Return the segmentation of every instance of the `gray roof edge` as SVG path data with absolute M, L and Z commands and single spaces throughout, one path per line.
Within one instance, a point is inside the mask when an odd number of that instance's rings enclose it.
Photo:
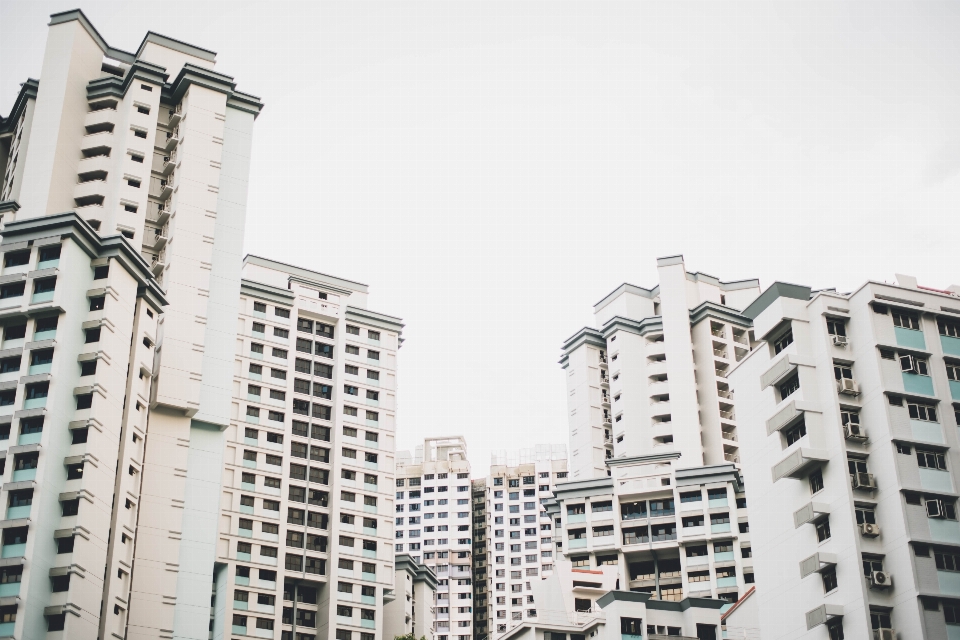
M 777 281 L 775 282 L 757 297 L 747 308 L 742 311 L 742 315 L 754 320 L 765 310 L 779 298 L 784 297 L 801 300 L 806 302 L 810 300 L 811 288 L 807 286 Z
M 709 301 L 705 301 L 696 307 L 690 310 L 690 318 L 691 324 L 695 324 L 706 317 L 715 317 L 733 323 L 737 323 L 747 327 L 753 326 L 753 320 L 742 313 L 735 309 Z
M 247 254 L 244 258 L 243 262 L 265 267 L 303 278 L 314 280 L 319 284 L 324 283 L 362 293 L 368 293 L 368 285 L 304 268 L 253 254 Z
M 655 298 L 659 293 L 659 284 L 652 289 L 648 289 L 624 282 L 594 305 L 594 313 L 600 311 L 621 293 L 628 292 L 651 299 Z
M 391 329 L 399 332 L 405 326 L 400 318 L 377 312 L 366 309 L 350 306 L 346 306 L 346 313 L 347 317 L 354 317 L 363 320 L 373 320 L 395 328 Z
M 596 346 L 606 347 L 606 341 L 600 331 L 591 327 L 583 327 L 564 341 L 562 348 L 565 353 L 565 355 L 585 343 L 593 344 Z
M 637 456 L 617 458 L 612 458 L 605 461 L 606 466 L 620 466 L 630 464 L 644 464 L 679 459 L 681 456 L 680 452 L 671 452 L 667 453 L 643 455 L 644 456 Z
M 104 54 L 111 58 L 127 63 L 132 63 L 136 61 L 136 55 L 132 53 L 117 49 L 110 46 L 86 16 L 80 8 L 52 14 L 48 26 L 53 26 L 73 21 L 78 21 L 85 29 L 91 37 L 99 46 Z
M 169 49 L 211 62 L 216 62 L 216 52 L 169 37 L 152 31 L 148 31 L 137 50 L 136 56 L 139 57 L 142 53 L 144 48 L 149 41 Z

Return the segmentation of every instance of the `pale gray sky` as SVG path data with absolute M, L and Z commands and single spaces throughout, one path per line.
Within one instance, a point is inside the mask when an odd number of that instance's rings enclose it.
M 400 360 L 399 448 L 412 448 L 424 435 L 465 434 L 475 468 L 487 466 L 490 450 L 567 440 L 564 379 L 557 363 L 562 340 L 592 320 L 592 305 L 623 281 L 649 287 L 655 283 L 655 257 L 683 252 L 688 266 L 728 280 L 758 276 L 764 288 L 776 279 L 849 291 L 868 279 L 892 280 L 895 272 L 917 275 L 922 284 L 942 288 L 960 281 L 960 4 L 953 2 L 327 2 L 132 2 L 84 2 L 81 7 L 111 45 L 134 51 L 147 29 L 218 51 L 218 67 L 267 104 L 255 127 L 246 249 L 371 285 L 370 308 L 400 316 L 407 324 Z M 48 14 L 76 7 L 78 2 L 0 1 L 0 112 L 7 114 L 22 80 L 40 73 Z

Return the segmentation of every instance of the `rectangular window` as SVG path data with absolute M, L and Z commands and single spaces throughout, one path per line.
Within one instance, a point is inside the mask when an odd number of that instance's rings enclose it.
M 924 421 L 937 422 L 936 406 L 924 404 L 907 402 L 909 417 L 912 419 Z
M 786 429 L 784 433 L 786 440 L 788 446 L 792 445 L 806 435 L 805 421 L 801 420 L 800 422 Z
M 778 387 L 782 401 L 797 391 L 800 387 L 799 377 L 798 374 L 794 374 L 785 381 L 779 384 Z
M 919 317 L 911 313 L 899 310 L 893 310 L 892 313 L 894 326 L 914 330 L 920 330 L 919 321 Z
M 946 470 L 945 456 L 942 451 L 936 451 L 922 450 L 918 448 L 916 452 L 919 467 L 937 470 Z
M 793 339 L 792 328 L 786 332 L 786 333 L 776 340 L 774 342 L 774 346 L 775 354 L 778 354 L 784 350 L 788 346 L 793 343 Z

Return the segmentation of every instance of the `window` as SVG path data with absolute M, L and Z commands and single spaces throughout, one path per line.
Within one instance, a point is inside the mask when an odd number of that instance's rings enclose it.
M 927 360 L 910 355 L 901 355 L 899 360 L 901 371 L 918 375 L 929 376 Z
M 275 307 L 275 316 L 282 318 L 290 318 L 290 312 L 288 309 L 284 309 L 280 307 Z
M 377 371 L 367 369 L 367 378 L 373 380 L 379 380 L 380 373 Z
M 862 557 L 863 572 L 865 577 L 869 577 L 874 572 L 883 572 L 882 558 L 867 556 Z
M 272 350 L 272 356 L 279 359 L 286 359 L 288 356 L 288 351 L 284 349 L 274 348 Z
M 817 493 L 822 490 L 823 490 L 824 486 L 821 469 L 818 469 L 811 473 L 808 479 L 811 493 L 812 495 Z
M 831 537 L 829 522 L 829 518 L 824 518 L 815 524 L 816 528 L 817 537 L 819 542 L 823 542 Z
M 947 363 L 946 366 L 947 375 L 948 379 L 952 381 L 956 381 L 960 382 L 960 365 L 958 365 Z
M 924 421 L 937 422 L 936 406 L 924 404 L 907 402 L 909 417 L 912 419 Z
M 960 338 L 960 322 L 954 321 L 950 319 L 938 319 L 938 328 L 940 335 L 949 337 Z
M 800 422 L 786 429 L 784 433 L 786 440 L 787 446 L 792 445 L 806 435 L 805 421 L 801 420 Z
M 893 350 L 881 348 L 879 350 L 881 359 L 892 360 L 896 360 L 896 354 Z
M 857 506 L 855 510 L 857 524 L 876 524 L 876 519 L 874 507 Z
M 778 339 L 774 341 L 774 348 L 775 354 L 778 354 L 784 350 L 788 346 L 793 343 L 793 338 L 792 329 L 788 329 L 787 332 Z
M 827 322 L 828 334 L 838 336 L 846 336 L 845 329 L 845 321 L 838 319 L 829 319 L 828 317 Z
M 878 611 L 871 610 L 871 627 L 873 630 L 882 629 L 888 629 L 892 628 L 891 622 L 891 618 L 888 612 Z
M 951 571 L 956 572 L 960 572 L 960 554 L 941 552 L 934 551 L 934 555 L 936 567 L 939 570 Z
M 359 355 L 359 348 L 355 346 L 349 344 L 345 346 L 345 350 L 347 354 L 354 355 Z
M 359 375 L 359 368 L 356 366 L 349 365 L 345 365 L 345 373 L 351 375 Z
M 823 583 L 824 592 L 829 593 L 837 588 L 838 586 L 837 576 L 835 567 L 829 567 L 821 572 L 821 575 Z
M 380 358 L 380 354 L 378 351 L 368 350 L 367 351 L 367 358 L 373 360 L 379 360 Z
M 843 379 L 853 379 L 852 370 L 851 366 L 839 364 L 835 364 L 834 367 L 835 379 L 839 381 Z
M 916 452 L 919 467 L 946 471 L 945 456 L 942 451 L 936 451 L 922 450 L 918 448 Z
M 920 330 L 919 321 L 919 317 L 911 313 L 899 310 L 894 310 L 892 313 L 894 326 L 914 330 Z
M 795 373 L 786 380 L 778 385 L 778 389 L 780 393 L 781 400 L 785 399 L 801 388 L 800 387 L 799 376 Z

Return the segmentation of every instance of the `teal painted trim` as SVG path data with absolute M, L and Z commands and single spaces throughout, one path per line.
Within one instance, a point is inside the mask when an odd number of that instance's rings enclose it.
M 748 328 L 753 326 L 752 319 L 742 315 L 733 308 L 707 301 L 699 305 L 690 311 L 690 316 L 691 324 L 695 324 L 706 318 L 714 318 L 729 323 L 738 325 L 742 328 Z
M 952 596 L 960 596 L 960 572 L 952 571 L 947 571 L 937 570 L 937 576 L 941 594 Z
M 30 481 L 35 480 L 37 471 L 35 467 L 31 469 L 22 469 L 13 471 L 12 481 L 15 482 Z
M 618 331 L 624 331 L 642 336 L 652 333 L 663 331 L 662 316 L 654 316 L 638 321 L 619 316 L 615 316 L 607 321 L 601 329 L 604 340 L 608 339 L 612 334 Z
M 919 472 L 921 487 L 927 490 L 945 493 L 951 493 L 953 490 L 952 480 L 949 472 L 939 470 L 920 468 Z
M 737 577 L 723 577 L 717 579 L 717 588 L 733 587 L 737 586 Z
M 943 542 L 956 544 L 960 544 L 960 522 L 935 518 L 928 518 L 927 520 L 931 535 L 932 540 L 936 542 Z
M 21 557 L 24 556 L 26 544 L 22 543 L 23 544 L 5 544 L 2 548 L 2 553 L 0 553 L 0 557 L 5 558 Z M 10 510 L 16 509 L 20 509 L 25 507 L 11 507 Z M 8 515 L 8 519 L 11 519 Z
M 926 442 L 939 443 L 944 443 L 944 438 L 941 426 L 939 423 L 916 420 L 910 420 L 911 431 L 914 439 Z
M 947 640 L 960 640 L 960 624 L 956 624 L 946 623 L 947 636 Z
M 719 524 L 711 524 L 711 533 L 725 533 L 730 532 L 731 528 L 729 523 L 723 523 Z
M 960 357 L 960 338 L 940 335 L 940 337 L 942 350 L 944 354 L 956 356 Z
M 20 582 L 13 582 L 11 583 L 0 584 L 0 597 L 5 597 L 18 596 L 20 591 Z
M 903 383 L 905 392 L 910 393 L 926 395 L 931 396 L 935 395 L 932 379 L 930 376 L 925 376 L 904 372 L 902 372 Z
M 926 349 L 923 332 L 901 327 L 894 327 L 897 344 L 899 346 L 918 349 Z
M 731 552 L 720 552 L 714 554 L 714 562 L 730 561 L 734 561 L 734 554 L 731 550 Z
M 567 545 L 568 549 L 579 549 L 587 547 L 587 541 L 586 537 L 581 539 L 573 539 L 569 540 Z
M 30 518 L 30 507 L 33 506 L 28 504 L 21 507 L 7 507 L 7 520 L 15 520 L 18 518 Z
M 20 434 L 18 438 L 18 445 L 24 445 L 37 444 L 41 442 L 42 436 L 42 431 L 38 432 L 24 434 Z

